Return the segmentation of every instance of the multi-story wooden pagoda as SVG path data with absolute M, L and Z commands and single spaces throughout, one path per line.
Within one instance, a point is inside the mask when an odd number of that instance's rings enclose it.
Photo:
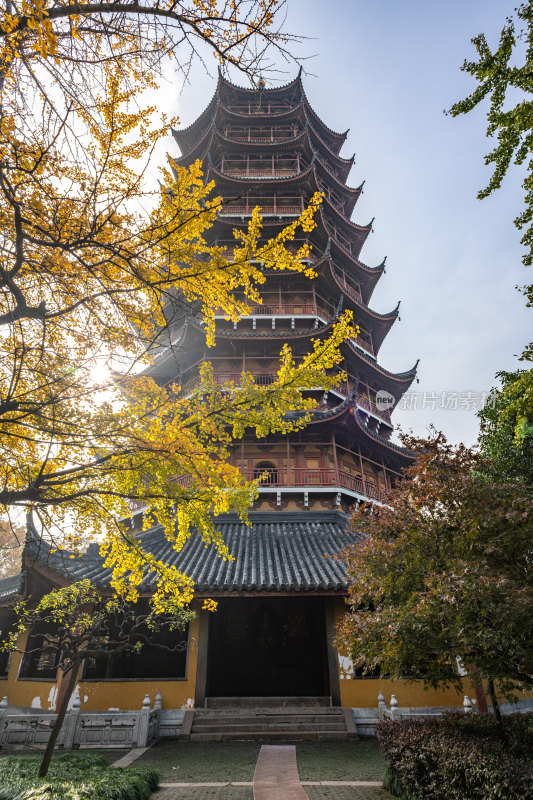
M 283 88 L 256 90 L 237 87 L 220 77 L 215 95 L 201 116 L 188 128 L 173 133 L 183 155 L 176 161 L 185 167 L 200 158 L 208 181 L 214 181 L 216 194 L 225 199 L 210 236 L 231 253 L 234 228 L 245 227 L 254 207 L 260 206 L 266 239 L 271 237 L 300 215 L 313 194 L 319 190 L 324 195 L 315 230 L 310 235 L 311 263 L 318 276 L 312 281 L 300 274 L 275 272 L 267 276 L 262 303 L 236 324 L 217 317 L 216 349 L 207 351 L 201 319 L 176 313 L 170 339 L 179 345 L 160 349 L 153 374 L 159 380 L 176 380 L 176 366 L 184 394 L 192 391 L 199 384 L 198 369 L 204 358 L 212 362 L 219 381 L 238 381 L 242 371 L 252 372 L 257 382 L 268 383 L 275 379 L 282 342 L 289 342 L 297 356 L 311 350 L 311 339 L 327 332 L 343 307 L 351 309 L 360 331 L 358 337 L 344 346 L 344 365 L 349 379 L 318 399 L 313 424 L 296 436 L 246 440 L 234 451 L 233 460 L 248 477 L 266 473 L 256 510 L 346 510 L 360 501 L 386 502 L 387 492 L 409 456 L 405 450 L 391 442 L 391 410 L 415 378 L 415 368 L 397 375 L 378 364 L 379 349 L 398 315 L 398 306 L 389 313 L 378 313 L 369 306 L 372 294 L 385 266 L 369 267 L 360 260 L 360 252 L 373 224 L 361 225 L 349 219 L 363 187 L 352 188 L 345 183 L 353 161 L 338 154 L 347 135 L 330 131 L 311 108 L 299 77 Z
M 388 491 L 410 459 L 409 452 L 391 441 L 391 411 L 415 378 L 415 367 L 403 373 L 391 373 L 378 362 L 380 347 L 398 315 L 398 307 L 385 314 L 372 310 L 371 297 L 385 265 L 367 266 L 359 256 L 373 223 L 362 225 L 350 219 L 363 187 L 351 188 L 346 182 L 354 160 L 339 154 L 347 135 L 331 131 L 310 107 L 300 77 L 280 88 L 245 89 L 220 76 L 213 99 L 192 126 L 173 133 L 182 153 L 177 162 L 185 167 L 200 158 L 206 177 L 225 200 L 209 236 L 231 253 L 234 228 L 245 227 L 254 208 L 260 205 L 267 239 L 298 217 L 316 190 L 324 196 L 310 240 L 310 260 L 317 278 L 281 271 L 269 273 L 262 292 L 264 302 L 234 324 L 220 315 L 216 321 L 216 347 L 206 348 L 205 330 L 195 308 L 168 308 L 172 321 L 168 344 L 155 351 L 151 373 L 157 381 L 179 383 L 185 396 L 199 385 L 199 367 L 205 359 L 212 362 L 218 380 L 238 382 L 243 371 L 251 372 L 259 383 L 273 382 L 283 342 L 289 342 L 296 356 L 310 352 L 312 338 L 327 335 L 342 309 L 351 309 L 360 334 L 343 345 L 345 380 L 327 392 L 316 392 L 316 408 L 310 424 L 297 434 L 259 439 L 250 433 L 233 451 L 231 458 L 247 477 L 264 477 L 247 527 L 229 514 L 216 522 L 235 560 L 222 561 L 194 535 L 179 553 L 170 548 L 159 526 L 143 533 L 144 546 L 194 578 L 196 598 L 211 597 L 219 601 L 216 614 L 200 611 L 189 632 L 190 644 L 187 658 L 165 663 L 155 656 L 107 666 L 104 675 L 96 664 L 86 664 L 79 676 L 79 692 L 87 708 L 138 707 L 145 693 L 162 692 L 165 709 L 253 703 L 300 704 L 375 707 L 378 690 L 388 688 L 380 678 L 359 680 L 347 659 L 339 659 L 333 645 L 335 619 L 342 613 L 347 583 L 341 562 L 330 557 L 358 537 L 348 530 L 349 511 L 356 503 L 386 504 Z M 0 587 L 5 603 L 15 595 L 86 576 L 104 588 L 109 577 L 94 545 L 83 556 L 66 559 L 54 553 L 34 535 L 29 536 L 24 555 L 25 578 Z M 44 661 L 15 658 L 11 665 L 3 664 L 11 701 L 23 705 L 27 693 L 54 694 L 55 666 Z M 428 700 L 417 687 L 402 690 L 405 705 L 426 705 Z M 132 524 L 140 532 L 140 513 L 134 516 Z M 455 702 L 439 695 L 437 705 Z

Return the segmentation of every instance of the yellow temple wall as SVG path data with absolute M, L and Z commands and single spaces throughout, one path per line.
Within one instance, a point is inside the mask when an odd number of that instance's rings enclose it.
M 421 682 L 411 682 L 404 680 L 390 680 L 378 678 L 362 678 L 348 679 L 344 678 L 340 680 L 341 698 L 342 707 L 363 708 L 377 708 L 379 691 L 383 692 L 387 704 L 389 703 L 391 694 L 395 694 L 397 700 L 400 707 L 410 707 L 417 708 L 429 706 L 438 707 L 462 707 L 464 694 L 475 698 L 475 693 L 469 681 L 464 681 L 464 691 L 458 693 L 452 689 L 433 689 L 425 690 Z
M 393 680 L 378 678 L 355 678 L 350 674 L 349 661 L 339 657 L 340 667 L 339 671 L 340 683 L 341 705 L 345 707 L 360 708 L 377 708 L 379 690 L 383 692 L 387 704 L 389 703 L 391 694 L 395 694 L 397 700 L 400 707 L 462 707 L 464 696 L 475 697 L 474 689 L 469 680 L 463 680 L 463 689 L 460 694 L 452 688 L 448 689 L 426 689 L 421 681 Z M 335 622 L 339 623 L 347 608 L 346 604 L 339 598 L 335 605 Z
M 157 690 L 161 692 L 163 700 L 163 709 L 170 708 L 178 709 L 190 707 L 194 702 L 196 679 L 199 625 L 198 617 L 190 623 L 189 646 L 185 679 L 108 680 L 98 679 L 85 681 L 81 680 L 76 684 L 79 694 L 82 709 L 88 711 L 116 708 L 123 710 L 141 708 L 144 697 L 148 693 L 153 707 Z M 7 696 L 9 705 L 55 710 L 60 681 L 37 679 L 17 679 L 23 654 L 18 652 L 13 655 L 8 677 L 0 680 L 0 696 Z M 28 633 L 23 633 L 19 639 L 18 648 L 24 651 Z M 161 658 L 166 656 L 162 651 Z

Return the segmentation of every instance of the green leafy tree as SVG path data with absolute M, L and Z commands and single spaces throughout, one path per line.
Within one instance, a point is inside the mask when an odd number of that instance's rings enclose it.
M 494 148 L 485 158 L 485 163 L 495 168 L 487 186 L 478 193 L 479 198 L 487 197 L 499 188 L 512 163 L 526 168 L 526 176 L 523 183 L 525 194 L 525 207 L 515 220 L 517 227 L 525 230 L 522 241 L 527 248 L 523 262 L 529 266 L 533 261 L 533 103 L 531 96 L 533 89 L 533 2 L 529 1 L 518 6 L 514 16 L 508 17 L 502 30 L 497 48 L 491 49 L 483 32 L 472 39 L 478 55 L 478 60 L 465 60 L 461 69 L 476 78 L 477 86 L 468 97 L 454 104 L 448 112 L 453 116 L 469 113 L 487 98 L 491 98 L 487 115 L 487 137 L 496 137 L 497 142 Z M 533 302 L 533 284 L 526 288 L 529 303 Z
M 520 482 L 531 489 L 533 485 L 533 371 L 519 370 L 513 372 L 500 371 L 497 375 L 501 382 L 500 390 L 493 389 L 488 401 L 479 413 L 481 424 L 479 442 L 482 452 L 489 460 L 488 473 L 495 482 Z
M 183 630 L 194 615 L 190 610 L 179 609 L 172 614 L 163 616 L 156 612 L 153 603 L 145 607 L 138 604 L 125 602 L 117 597 L 107 597 L 98 593 L 87 579 L 61 589 L 52 590 L 37 602 L 20 602 L 15 609 L 17 622 L 0 647 L 11 652 L 22 652 L 18 648 L 19 636 L 26 631 L 30 633 L 37 628 L 48 632 L 32 639 L 23 651 L 26 658 L 33 653 L 48 654 L 56 659 L 62 679 L 58 714 L 44 752 L 39 772 L 40 777 L 46 776 L 57 740 L 78 678 L 80 666 L 85 659 L 105 659 L 122 654 L 135 655 L 144 645 L 153 644 L 161 648 L 161 655 L 172 653 L 187 646 L 178 636 L 175 645 L 170 646 L 158 641 L 158 632 Z
M 457 658 L 473 678 L 479 671 L 486 675 L 495 714 L 500 717 L 495 685 L 509 698 L 518 687 L 533 688 L 533 573 L 531 569 L 531 544 L 533 532 L 533 501 L 520 483 L 495 484 L 483 476 L 488 464 L 479 453 L 461 444 L 453 447 L 440 432 L 427 439 L 403 438 L 406 445 L 417 452 L 416 462 L 406 472 L 406 477 L 390 494 L 390 506 L 370 513 L 363 507 L 355 512 L 352 526 L 363 533 L 363 541 L 346 551 L 350 587 L 348 600 L 350 608 L 338 629 L 338 647 L 353 658 L 354 665 L 370 673 L 380 666 L 382 673 L 397 678 L 408 676 L 434 688 L 440 685 L 461 687 Z

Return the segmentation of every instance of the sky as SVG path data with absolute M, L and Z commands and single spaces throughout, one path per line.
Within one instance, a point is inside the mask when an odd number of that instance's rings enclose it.
M 477 408 L 496 381 L 495 372 L 520 367 L 517 356 L 532 338 L 533 312 L 515 287 L 533 279 L 521 262 L 520 233 L 512 223 L 522 206 L 521 172 L 516 168 L 497 195 L 479 202 L 475 196 L 491 175 L 482 158 L 492 148 L 485 136 L 485 108 L 455 119 L 442 112 L 474 89 L 473 78 L 459 70 L 465 58 L 475 57 L 471 38 L 482 31 L 494 45 L 506 18 L 516 6 L 514 0 L 431 0 L 382 0 L 378 3 L 359 0 L 288 0 L 286 29 L 307 38 L 297 50 L 300 55 L 315 56 L 304 62 L 304 87 L 311 105 L 328 126 L 338 131 L 351 129 L 341 154 L 357 158 L 347 183 L 356 187 L 365 179 L 365 189 L 351 219 L 365 225 L 375 216 L 374 226 L 360 256 L 365 263 L 377 266 L 387 254 L 387 270 L 371 299 L 373 309 L 386 313 L 401 299 L 400 321 L 394 325 L 380 352 L 379 363 L 393 372 L 409 369 L 419 357 L 419 379 L 392 418 L 404 429 L 424 436 L 432 423 L 454 442 L 474 443 L 478 431 Z M 179 115 L 181 125 L 188 126 L 209 103 L 216 86 L 216 61 L 210 74 L 198 62 L 184 87 L 171 75 L 159 98 L 159 107 Z M 297 65 L 281 66 L 286 72 L 268 86 L 286 83 L 297 73 Z M 174 156 L 178 152 L 170 140 L 161 144 Z M 233 72 L 235 83 L 246 82 Z

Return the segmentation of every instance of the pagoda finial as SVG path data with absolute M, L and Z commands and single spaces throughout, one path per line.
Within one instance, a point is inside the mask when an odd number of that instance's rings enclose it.
M 297 79 L 301 79 L 303 68 L 303 67 L 304 66 L 300 65 L 298 73 Z

